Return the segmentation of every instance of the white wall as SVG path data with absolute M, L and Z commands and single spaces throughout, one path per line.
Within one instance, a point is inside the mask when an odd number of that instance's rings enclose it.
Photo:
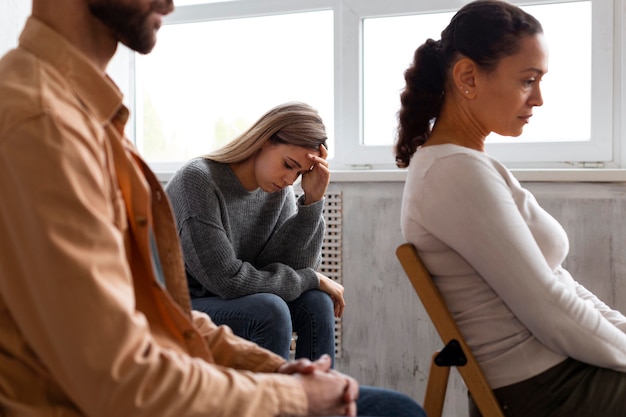
M 31 10 L 31 4 L 30 0 L 0 0 L 0 56 L 4 55 L 7 51 L 13 48 L 17 45 L 19 35 Z

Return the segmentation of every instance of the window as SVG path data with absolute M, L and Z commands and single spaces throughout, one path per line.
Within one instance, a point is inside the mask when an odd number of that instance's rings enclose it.
M 541 21 L 550 49 L 549 72 L 542 81 L 544 105 L 535 109 L 533 119 L 519 138 L 510 138 L 492 134 L 487 140 L 487 151 L 512 167 L 546 166 L 551 167 L 579 166 L 583 162 L 609 162 L 613 160 L 612 77 L 612 49 L 604 47 L 611 44 L 612 30 L 611 8 L 602 11 L 598 2 L 586 1 L 558 2 L 536 1 L 534 5 L 519 5 Z M 381 164 L 380 155 L 387 155 L 395 137 L 396 115 L 399 108 L 399 95 L 404 84 L 403 71 L 409 66 L 416 48 L 428 38 L 440 39 L 440 33 L 453 16 L 457 7 L 449 8 L 442 1 L 439 10 L 422 6 L 422 10 L 406 10 L 401 14 L 380 17 L 382 10 L 371 8 L 358 11 L 363 21 L 363 107 L 362 140 L 358 146 L 361 152 L 360 158 Z M 603 25 L 592 24 L 602 16 L 606 17 Z
M 415 49 L 430 36 L 436 40 L 460 4 L 454 0 L 385 0 L 232 0 L 228 1 L 178 0 L 176 11 L 166 19 L 155 50 L 147 56 L 137 56 L 122 50 L 114 61 L 114 75 L 130 67 L 133 76 L 126 78 L 128 99 L 134 115 L 129 132 L 146 158 L 156 171 L 172 171 L 186 159 L 207 152 L 231 139 L 271 107 L 284 101 L 297 100 L 307 102 L 318 109 L 329 131 L 333 169 L 395 168 L 392 151 L 403 72 L 410 63 Z M 619 131 L 614 70 L 613 2 L 605 0 L 564 1 L 560 0 L 535 0 L 530 4 L 514 1 L 541 20 L 550 48 L 550 70 L 542 83 L 545 105 L 536 110 L 532 121 L 521 138 L 489 137 L 487 147 L 489 152 L 512 167 L 576 167 L 585 162 L 599 162 L 608 167 L 619 167 Z
M 287 101 L 304 101 L 318 110 L 328 130 L 330 150 L 334 149 L 332 135 L 334 131 L 333 114 L 333 27 L 332 10 L 263 16 L 166 25 L 160 30 L 158 43 L 151 54 L 136 57 L 136 144 L 144 156 L 153 164 L 170 164 L 204 154 L 223 145 L 246 129 L 271 107 Z

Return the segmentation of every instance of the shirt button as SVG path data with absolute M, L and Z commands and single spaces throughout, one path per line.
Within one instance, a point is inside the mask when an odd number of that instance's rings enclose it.
M 136 222 L 138 226 L 144 227 L 147 225 L 148 221 L 147 217 L 143 216 L 137 216 L 136 218 Z
M 191 330 L 187 330 L 185 331 L 184 331 L 183 335 L 185 339 L 190 340 L 194 338 L 196 334 L 195 331 Z

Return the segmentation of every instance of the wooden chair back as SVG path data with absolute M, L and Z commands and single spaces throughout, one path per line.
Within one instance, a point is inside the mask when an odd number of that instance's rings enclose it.
M 445 348 L 433 355 L 429 373 L 424 405 L 424 409 L 429 417 L 441 417 L 448 383 L 449 374 L 451 366 L 456 366 L 473 400 L 480 411 L 483 417 L 504 417 L 502 410 L 483 372 L 469 348 L 443 298 L 418 254 L 416 249 L 411 243 L 406 243 L 399 246 L 396 251 L 396 255 L 442 340 Z

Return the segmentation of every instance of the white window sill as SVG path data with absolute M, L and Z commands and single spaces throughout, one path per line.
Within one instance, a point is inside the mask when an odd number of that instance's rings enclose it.
M 511 171 L 520 182 L 626 182 L 626 169 L 512 169 Z M 406 170 L 399 170 L 391 170 L 333 171 L 331 177 L 331 182 L 404 182 L 406 175 Z
M 511 171 L 520 182 L 626 182 L 626 169 L 512 169 Z M 332 171 L 331 176 L 331 181 L 335 183 L 354 182 L 404 182 L 406 177 L 406 170 L 394 169 L 389 170 L 340 170 Z M 169 181 L 174 172 L 157 172 L 157 178 L 164 183 Z

